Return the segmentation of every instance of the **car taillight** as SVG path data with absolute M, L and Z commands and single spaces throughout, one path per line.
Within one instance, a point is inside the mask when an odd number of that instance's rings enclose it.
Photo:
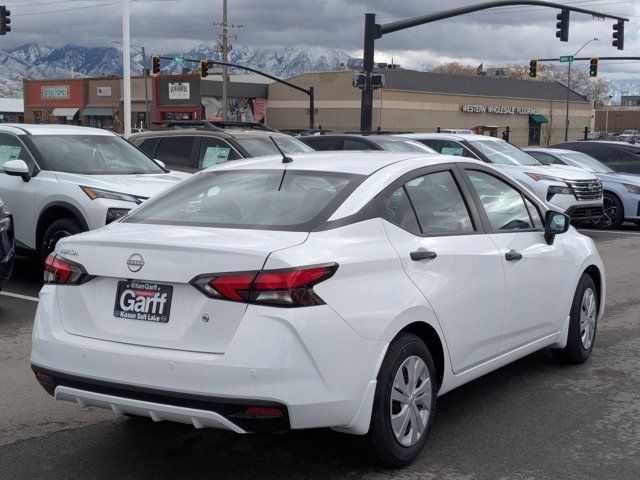
M 227 274 L 214 274 L 200 275 L 192 280 L 191 284 L 209 297 L 239 302 L 286 307 L 295 307 L 319 305 L 324 304 L 322 300 L 313 290 L 313 286 L 331 277 L 338 268 L 337 264 L 315 266 L 281 270 L 271 270 L 256 272 L 246 272 Z
M 92 278 L 86 271 L 82 265 L 59 256 L 52 252 L 45 261 L 44 270 L 44 284 L 51 284 L 78 285 L 91 279 Z

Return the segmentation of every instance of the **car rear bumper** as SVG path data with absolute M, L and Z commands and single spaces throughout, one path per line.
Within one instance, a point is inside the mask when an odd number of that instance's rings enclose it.
M 243 431 L 274 430 L 331 427 L 354 433 L 365 433 L 368 425 L 364 412 L 371 407 L 378 368 L 388 343 L 363 339 L 328 306 L 308 307 L 303 314 L 282 308 L 249 306 L 225 354 L 215 354 L 126 344 L 69 334 L 63 329 L 54 286 L 45 285 L 41 292 L 33 331 L 31 360 L 35 370 L 49 375 L 54 379 L 49 390 L 56 398 L 138 415 L 145 411 L 147 416 L 207 426 L 219 422 L 221 417 Z M 249 425 L 248 420 L 237 417 L 251 407 L 280 408 L 284 413 L 278 422 L 260 417 L 263 426 Z

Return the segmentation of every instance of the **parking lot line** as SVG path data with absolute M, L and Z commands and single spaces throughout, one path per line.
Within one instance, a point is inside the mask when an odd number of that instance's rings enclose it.
M 19 294 L 10 292 L 0 291 L 0 295 L 27 300 L 35 302 L 37 302 L 40 300 L 36 297 L 35 297 Z

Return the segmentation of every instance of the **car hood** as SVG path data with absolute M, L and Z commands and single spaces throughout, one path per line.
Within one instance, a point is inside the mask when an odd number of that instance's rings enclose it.
M 640 175 L 629 174 L 623 173 L 619 173 L 611 172 L 613 173 L 596 174 L 603 182 L 622 183 L 628 183 L 636 185 L 640 185 Z
M 172 171 L 168 173 L 156 174 L 109 175 L 82 175 L 57 172 L 56 175 L 58 181 L 86 186 L 144 197 L 150 197 L 186 178 L 192 176 L 186 173 Z
M 509 165 L 500 165 L 492 164 L 492 166 L 497 167 L 506 172 L 518 172 L 525 173 L 527 172 L 557 177 L 566 180 L 593 180 L 597 178 L 595 175 L 587 171 L 572 167 L 555 165 L 539 165 L 531 166 Z

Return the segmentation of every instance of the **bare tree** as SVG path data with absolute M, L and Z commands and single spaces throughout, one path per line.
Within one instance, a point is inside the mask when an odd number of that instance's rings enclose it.
M 458 75 L 473 76 L 477 76 L 477 67 L 473 67 L 468 65 L 464 65 L 458 62 L 447 62 L 432 68 L 427 71 L 433 73 L 442 73 Z

